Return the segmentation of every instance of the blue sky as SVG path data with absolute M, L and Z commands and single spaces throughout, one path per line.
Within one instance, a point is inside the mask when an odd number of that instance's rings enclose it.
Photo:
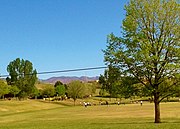
M 122 21 L 125 16 L 124 5 L 129 1 L 125 0 L 0 0 L 0 75 L 8 74 L 6 70 L 9 63 L 19 57 L 19 58 L 31 61 L 34 67 L 38 72 L 71 69 L 91 67 L 104 66 L 102 49 L 106 49 L 106 43 L 107 35 L 112 32 L 120 36 Z M 53 74 L 43 75 L 39 75 L 39 78 L 43 79 L 55 76 L 98 76 L 103 73 L 103 69 L 99 70 Z

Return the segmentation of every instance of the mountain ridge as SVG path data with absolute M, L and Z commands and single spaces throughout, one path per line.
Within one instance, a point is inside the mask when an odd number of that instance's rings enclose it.
M 78 80 L 84 82 L 92 81 L 96 81 L 100 78 L 97 76 L 93 77 L 83 76 L 79 77 L 75 76 L 61 76 L 59 77 L 53 77 L 43 80 L 42 81 L 42 82 L 55 84 L 57 81 L 61 81 L 62 83 L 67 84 L 73 81 Z

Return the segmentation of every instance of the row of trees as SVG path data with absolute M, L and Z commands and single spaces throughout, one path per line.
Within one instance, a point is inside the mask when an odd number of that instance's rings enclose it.
M 9 77 L 6 78 L 6 84 L 4 81 L 0 80 L 0 98 L 4 98 L 4 95 L 6 95 L 10 97 L 12 97 L 12 96 L 21 98 L 28 97 L 47 97 L 58 96 L 63 97 L 65 94 L 74 99 L 74 103 L 75 102 L 77 98 L 82 98 L 86 96 L 90 95 L 95 92 L 97 84 L 95 82 L 87 83 L 83 83 L 79 81 L 74 81 L 67 85 L 65 85 L 59 81 L 56 82 L 54 86 L 50 84 L 44 84 L 44 86 L 39 89 L 34 85 L 38 82 L 37 78 L 37 74 L 36 70 L 33 69 L 33 65 L 30 61 L 18 58 L 13 61 L 9 63 L 8 67 L 7 65 L 7 70 L 9 73 Z
M 137 94 L 144 94 L 150 95 L 153 97 L 155 109 L 155 123 L 160 123 L 160 102 L 169 96 L 176 94 L 180 91 L 180 21 L 180 13 L 179 2 L 176 0 L 130 0 L 129 4 L 125 6 L 126 14 L 122 27 L 122 36 L 120 37 L 110 34 L 108 37 L 106 50 L 104 50 L 105 63 L 109 66 L 109 68 L 104 75 L 100 77 L 100 82 L 104 88 L 109 92 L 111 96 L 117 95 L 121 95 L 127 97 Z M 19 58 L 9 63 L 7 70 L 9 73 L 10 77 L 7 78 L 8 85 L 15 86 L 20 90 L 17 96 L 22 96 L 26 95 L 28 96 L 33 93 L 34 89 L 34 85 L 37 79 L 37 74 L 36 70 L 33 70 L 32 63 L 26 60 L 20 60 Z M 80 91 L 84 88 L 83 83 L 79 82 L 74 82 L 71 84 L 69 84 L 69 95 L 75 100 L 77 98 L 82 96 Z M 75 88 L 76 84 L 79 86 Z
M 48 98 L 56 96 L 61 97 L 63 98 L 65 95 L 67 91 L 67 85 L 64 84 L 59 81 L 57 81 L 54 86 L 51 84 L 43 84 L 42 83 L 43 87 L 39 88 L 39 97 L 40 95 L 42 99 L 42 97 L 45 98 L 43 97 L 47 98 L 48 96 Z
M 72 98 L 74 101 L 75 104 L 75 101 L 79 98 L 83 99 L 81 98 L 89 97 L 91 95 L 95 93 L 97 85 L 99 85 L 96 82 L 92 82 L 86 83 L 79 81 L 73 81 L 68 84 L 64 84 L 59 81 L 57 81 L 54 86 L 50 84 L 43 84 L 43 88 L 42 86 L 39 90 L 40 95 L 39 93 L 39 95 L 43 97 L 48 97 L 48 98 L 52 97 L 61 98 L 63 101 L 64 96 Z
M 4 99 L 5 97 L 11 99 L 9 98 L 15 97 L 13 98 L 18 97 L 20 99 L 26 97 L 27 97 L 27 93 L 26 93 L 18 88 L 18 86 L 14 85 L 8 85 L 5 81 L 1 80 L 0 81 L 0 98 Z M 31 93 L 31 94 L 28 95 L 30 96 L 34 96 L 35 95 L 35 91 L 38 90 L 34 87 Z
M 16 96 L 20 91 L 17 87 L 18 86 L 11 86 L 11 87 L 7 85 L 4 81 L 0 80 L 0 99 L 2 97 L 4 100 L 4 95 L 9 94 L 9 93 L 13 95 L 15 98 Z
M 36 98 L 34 99 L 41 98 L 49 98 L 49 101 L 52 96 L 55 99 L 59 100 L 63 100 L 66 98 L 64 97 L 72 98 L 74 101 L 74 105 L 75 103 L 75 102 L 78 98 L 83 98 L 88 97 L 95 93 L 97 85 L 99 85 L 95 82 L 88 83 L 84 83 L 79 81 L 73 81 L 67 85 L 62 83 L 59 81 L 56 82 L 55 85 L 42 83 L 42 87 L 39 88 L 35 87 L 34 88 L 29 96 L 26 94 L 20 96 L 19 94 L 21 91 L 18 87 L 14 85 L 12 86 L 8 85 L 2 80 L 0 80 L 0 98 L 4 99 L 5 94 L 8 98 L 15 97 L 19 97 L 20 99 L 25 97 L 32 98 Z
M 111 66 L 109 66 L 108 69 L 105 70 L 104 75 L 100 75 L 99 79 L 99 83 L 100 83 L 102 87 L 101 88 L 100 95 L 103 96 L 108 93 L 109 94 L 111 98 L 123 98 L 128 99 L 126 98 L 144 97 L 148 97 L 152 100 L 153 100 L 152 87 L 150 90 L 150 88 L 148 89 L 133 76 L 125 75 L 120 72 L 118 68 Z M 159 90 L 160 88 L 161 93 L 168 93 L 171 95 L 166 96 L 166 98 L 171 97 L 180 97 L 180 90 L 178 86 L 173 84 L 178 80 L 170 79 L 165 79 L 164 82 L 159 85 Z M 167 86 L 171 86 L 169 85 L 175 85 L 170 89 L 166 89 Z M 149 83 L 148 81 L 144 79 L 143 82 L 143 83 L 147 84 Z
M 67 93 L 69 97 L 73 98 L 74 102 L 74 106 L 75 104 L 75 102 L 77 98 L 81 98 L 88 97 L 96 92 L 96 88 L 98 87 L 98 83 L 94 82 L 88 83 L 83 83 L 79 81 L 75 81 L 71 82 L 68 86 L 68 90 Z

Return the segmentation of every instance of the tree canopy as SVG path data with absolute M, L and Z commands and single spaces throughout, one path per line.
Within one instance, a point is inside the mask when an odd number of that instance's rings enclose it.
M 58 85 L 55 87 L 55 91 L 58 96 L 64 96 L 66 91 L 65 86 L 63 85 Z
M 55 92 L 54 86 L 50 84 L 44 84 L 43 88 L 42 89 L 41 93 L 43 97 L 49 97 L 49 99 L 50 101 L 50 97 L 53 96 L 54 96 Z
M 155 106 L 155 123 L 160 123 L 160 112 L 159 103 L 165 98 L 171 95 L 176 93 L 179 88 L 180 84 L 180 34 L 180 12 L 179 3 L 175 0 L 136 0 L 130 0 L 129 4 L 125 6 L 126 13 L 126 17 L 123 21 L 122 30 L 122 37 L 118 37 L 113 34 L 109 34 L 107 42 L 108 44 L 106 50 L 104 50 L 106 64 L 118 68 L 122 74 L 135 77 L 138 81 L 142 83 L 149 92 L 153 95 Z
M 85 92 L 85 87 L 83 83 L 79 81 L 72 81 L 72 82 L 68 84 L 68 87 L 67 92 L 69 97 L 73 98 L 74 102 L 74 106 L 75 104 L 75 100 L 76 102 L 77 98 L 82 98 Z
M 137 87 L 136 86 L 136 85 L 138 82 L 136 78 L 131 76 L 124 76 L 126 75 L 121 76 L 121 73 L 118 68 L 111 66 L 109 66 L 109 68 L 105 70 L 104 75 L 100 75 L 99 79 L 99 83 L 102 85 L 102 89 L 105 89 L 110 95 L 110 97 L 123 98 L 121 97 L 128 98 L 129 98 L 138 94 L 139 91 Z
M 9 63 L 8 67 L 7 65 L 7 71 L 9 72 L 10 78 L 8 76 L 7 79 L 6 78 L 8 84 L 11 85 L 16 85 L 20 91 L 19 94 L 23 94 L 19 96 L 23 96 L 28 95 L 33 92 L 34 86 L 35 83 L 37 79 L 37 75 L 35 74 L 37 74 L 36 70 L 33 69 L 33 65 L 30 61 L 18 58 L 17 59 Z

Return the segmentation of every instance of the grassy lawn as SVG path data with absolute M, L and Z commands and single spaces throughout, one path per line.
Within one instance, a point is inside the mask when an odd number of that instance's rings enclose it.
M 51 102 L 44 103 L 44 102 L 30 100 L 26 101 L 0 101 L 0 129 L 160 129 L 158 128 L 165 129 L 180 129 L 180 103 L 161 103 L 161 112 L 162 124 L 154 124 L 154 105 L 149 103 L 144 103 L 142 107 L 138 104 L 115 105 L 105 106 L 90 106 L 86 108 L 82 106 L 65 106 L 60 104 L 56 104 Z

